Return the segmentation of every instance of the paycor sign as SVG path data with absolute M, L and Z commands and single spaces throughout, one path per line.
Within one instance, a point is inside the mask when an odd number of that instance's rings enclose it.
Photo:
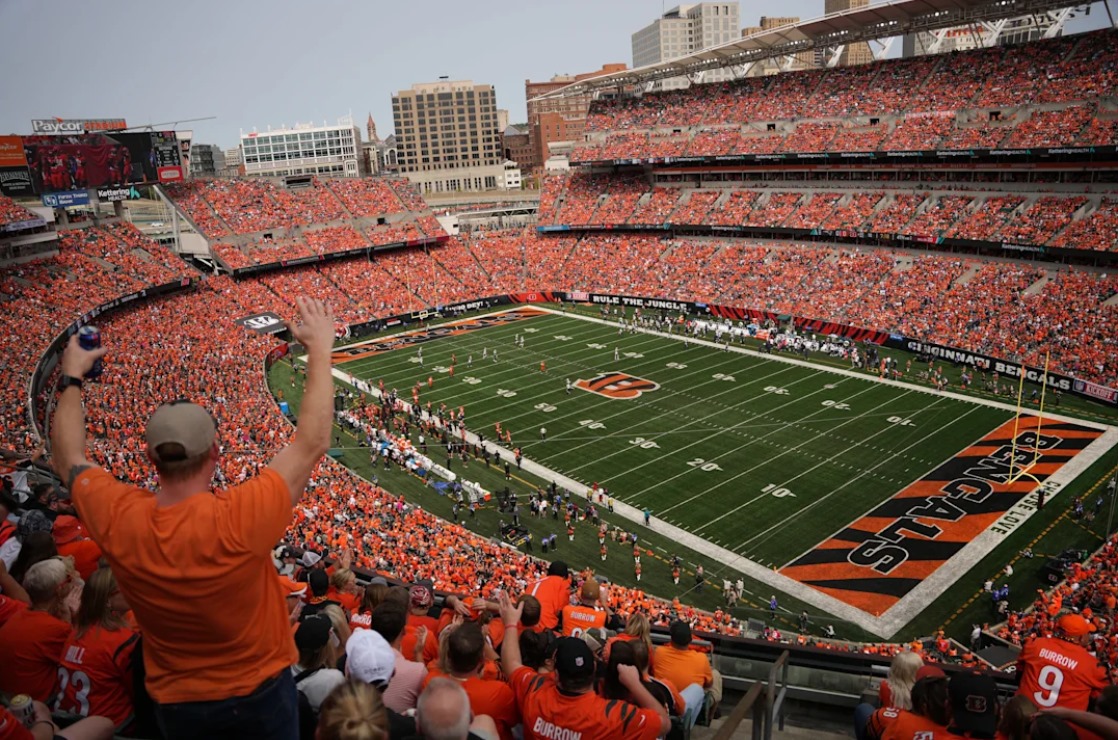
M 88 132 L 111 131 L 121 130 L 127 128 L 126 119 L 74 119 L 48 118 L 48 119 L 32 119 L 32 134 L 55 135 L 80 134 Z

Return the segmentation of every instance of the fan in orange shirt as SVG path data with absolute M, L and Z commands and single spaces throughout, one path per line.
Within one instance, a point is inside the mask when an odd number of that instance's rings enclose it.
M 107 717 L 119 728 L 124 728 L 133 715 L 132 658 L 139 636 L 124 620 L 128 607 L 109 568 L 100 568 L 91 575 L 84 588 L 73 634 L 66 644 L 59 667 L 60 693 L 55 709 L 84 716 L 97 715 Z
M 917 670 L 916 680 L 905 696 L 908 705 L 903 708 L 895 706 L 883 706 L 871 712 L 866 720 L 864 735 L 868 740 L 881 740 L 888 728 L 905 712 L 912 712 L 914 706 L 918 705 L 924 709 L 923 714 L 935 714 L 927 709 L 929 701 L 928 692 L 936 687 L 940 690 L 946 690 L 946 674 L 936 666 L 926 665 Z M 933 686 L 929 681 L 940 678 L 941 684 Z M 946 713 L 939 717 L 946 725 Z M 856 735 L 861 735 L 856 728 Z
M 565 562 L 556 560 L 549 565 L 547 577 L 529 586 L 526 592 L 533 596 L 540 602 L 541 612 L 538 624 L 544 629 L 555 629 L 559 622 L 560 614 L 563 608 L 571 603 L 570 594 L 571 584 L 568 567 Z
M 290 324 L 290 332 L 307 351 L 307 375 L 296 433 L 259 474 L 229 489 L 210 490 L 222 451 L 215 419 L 205 408 L 182 400 L 160 405 L 146 422 L 144 450 L 158 472 L 159 488 L 154 492 L 121 482 L 86 459 L 86 421 L 81 397 L 82 379 L 110 349 L 83 350 L 74 335 L 62 355 L 60 387 L 51 432 L 54 469 L 66 482 L 83 523 L 103 551 L 144 632 L 145 680 L 168 740 L 216 734 L 215 718 L 199 704 L 222 699 L 233 719 L 219 729 L 244 738 L 285 737 L 297 723 L 298 703 L 290 668 L 297 656 L 271 551 L 283 536 L 313 471 L 329 447 L 333 415 L 333 382 L 330 369 L 335 327 L 332 311 L 320 300 L 299 298 L 299 322 Z
M 623 631 L 607 641 L 603 650 L 603 660 L 608 662 L 612 646 L 618 642 L 637 641 L 645 644 L 649 657 L 648 671 L 654 674 L 655 666 L 653 657 L 654 651 L 651 636 L 651 625 L 648 617 L 644 612 L 636 611 L 631 614 L 627 621 Z
M 671 716 L 682 717 L 687 708 L 687 702 L 670 681 L 651 677 L 647 674 L 648 652 L 644 643 L 636 641 L 618 643 L 606 664 L 605 677 L 599 690 L 600 694 L 608 699 L 621 699 L 627 701 L 631 699 L 628 690 L 621 686 L 615 669 L 619 665 L 634 665 L 640 672 L 642 683 L 659 702 L 664 705 Z
M 605 628 L 609 616 L 608 607 L 604 607 L 608 602 L 608 595 L 603 595 L 601 586 L 597 580 L 590 578 L 582 583 L 580 590 L 579 601 L 577 605 L 571 604 L 564 607 L 561 611 L 561 635 L 566 636 L 580 637 L 586 630 Z
M 1091 698 L 1098 695 L 1109 683 L 1106 668 L 1088 650 L 1095 627 L 1079 614 L 1066 614 L 1058 620 L 1058 637 L 1038 637 L 1028 642 L 1018 657 L 1017 671 L 1021 678 L 1017 693 L 1028 698 L 1041 709 L 1059 706 L 1074 710 L 1086 711 Z
M 374 576 L 365 587 L 360 607 L 350 617 L 350 626 L 351 630 L 362 628 L 366 629 L 370 628 L 372 611 L 383 601 L 389 591 L 387 580 L 381 576 Z
M 9 573 L 4 563 L 0 559 L 0 627 L 17 612 L 28 608 L 30 601 L 28 594 L 18 582 Z M 2 505 L 0 505 L 0 511 L 2 511 Z
M 60 614 L 70 616 L 64 602 L 73 587 L 72 577 L 65 563 L 60 558 L 51 558 L 31 565 L 24 579 L 24 585 L 31 599 L 31 606 L 14 614 L 0 629 L 0 663 L 4 668 L 0 672 L 0 690 L 13 694 L 26 693 L 36 700 L 49 702 L 56 692 L 58 683 L 58 666 L 64 647 L 73 632 L 70 623 L 54 616 Z
M 918 737 L 933 740 L 950 737 L 946 727 L 950 720 L 948 708 L 948 680 L 944 677 L 928 677 L 917 681 L 912 690 L 913 710 L 899 710 L 896 717 L 891 717 L 881 730 L 880 737 L 884 740 L 912 740 Z
M 432 584 L 426 580 L 415 584 L 408 589 L 408 624 L 414 628 L 422 626 L 427 628 L 428 632 L 433 638 L 437 638 L 442 628 L 440 620 L 431 616 L 430 611 L 434 601 Z
M 560 638 L 556 648 L 554 681 L 521 664 L 519 639 L 512 639 L 518 628 L 522 608 L 512 605 L 505 593 L 500 596 L 500 616 L 509 634 L 502 644 L 502 663 L 521 714 L 525 740 L 538 740 L 563 736 L 593 738 L 622 736 L 636 740 L 652 740 L 667 733 L 672 726 L 666 710 L 641 683 L 639 671 L 633 666 L 618 666 L 619 682 L 628 689 L 635 704 L 623 701 L 608 701 L 593 692 L 596 663 L 589 646 L 579 638 Z
M 100 547 L 91 539 L 86 538 L 83 527 L 76 517 L 68 515 L 61 515 L 56 518 L 52 532 L 60 555 L 73 557 L 75 566 L 78 572 L 84 580 L 88 580 L 90 576 L 98 567 L 102 552 Z
M 502 740 L 511 740 L 513 727 L 520 724 L 520 716 L 515 697 L 508 685 L 504 681 L 483 678 L 484 658 L 486 644 L 481 625 L 476 622 L 466 622 L 454 628 L 446 639 L 446 654 L 444 664 L 449 672 L 449 677 L 460 683 L 469 697 L 474 715 L 488 715 L 495 721 Z M 434 678 L 443 674 L 438 670 L 430 672 L 424 682 L 424 687 Z
M 335 601 L 344 609 L 347 616 L 351 615 L 359 609 L 361 602 L 361 594 L 358 592 L 356 574 L 347 568 L 339 568 L 330 577 L 330 586 L 326 595 L 327 600 Z

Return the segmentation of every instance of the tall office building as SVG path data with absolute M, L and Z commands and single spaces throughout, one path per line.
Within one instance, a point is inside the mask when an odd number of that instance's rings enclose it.
M 219 173 L 220 176 L 235 177 L 244 175 L 243 160 L 243 155 L 240 146 L 224 150 L 224 162 L 225 166 L 224 170 Z
M 422 83 L 396 93 L 392 99 L 399 171 L 426 193 L 488 190 L 502 187 L 505 175 L 503 164 L 502 133 L 498 128 L 498 117 L 495 91 L 491 85 L 475 84 L 471 81 L 440 81 L 432 83 Z
M 865 64 L 873 62 L 873 56 L 867 41 L 847 45 L 843 51 L 838 62 L 839 66 L 845 66 Z M 869 6 L 870 0 L 825 0 L 825 14 L 839 13 L 845 11 Z
M 672 60 L 709 47 L 733 41 L 740 36 L 739 6 L 736 2 L 705 2 L 675 7 L 631 36 L 633 67 L 639 67 Z M 730 70 L 707 70 L 703 82 L 731 79 L 732 74 Z M 686 87 L 688 83 L 685 78 L 672 78 L 658 82 L 660 89 L 669 89 Z
M 218 146 L 210 144 L 193 143 L 190 150 L 191 156 L 191 176 L 202 177 L 214 177 L 226 170 L 226 165 L 224 152 Z
M 775 17 L 761 16 L 758 26 L 744 27 L 741 32 L 742 37 L 799 23 L 800 17 Z M 815 53 L 809 50 L 795 54 L 792 70 L 812 69 L 818 66 Z M 754 74 L 764 74 L 766 70 L 775 71 L 774 69 L 765 65 L 760 65 Z
M 360 131 L 349 117 L 344 117 L 335 125 L 296 124 L 293 128 L 240 134 L 245 175 L 280 176 L 310 174 L 329 176 L 356 177 L 365 174 Z
M 606 64 L 598 71 L 576 75 L 555 75 L 549 81 L 541 82 L 524 81 L 531 151 L 531 155 L 527 162 L 518 161 L 522 169 L 536 173 L 549 158 L 549 146 L 552 142 L 581 140 L 592 97 L 591 93 L 544 99 L 539 98 L 573 83 L 595 77 L 626 70 L 626 65 L 621 63 Z

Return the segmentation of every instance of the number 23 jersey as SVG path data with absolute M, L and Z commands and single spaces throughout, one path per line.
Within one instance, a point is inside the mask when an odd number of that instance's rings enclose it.
M 71 637 L 64 650 L 59 668 L 59 696 L 56 709 L 86 716 L 106 716 L 119 726 L 130 718 L 133 713 L 131 659 L 137 643 L 137 634 L 130 629 L 106 630 L 98 625 L 90 628 L 80 637 Z

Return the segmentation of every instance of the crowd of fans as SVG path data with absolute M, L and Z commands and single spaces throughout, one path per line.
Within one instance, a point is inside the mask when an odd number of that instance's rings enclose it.
M 327 227 L 323 229 L 303 231 L 303 237 L 315 253 L 324 254 L 335 252 L 342 252 L 369 246 L 368 241 L 352 227 L 348 226 Z
M 406 180 L 371 178 L 312 179 L 309 185 L 296 188 L 283 188 L 264 178 L 198 180 L 167 186 L 168 193 L 206 236 L 212 239 L 228 238 L 232 235 L 247 235 L 281 229 L 298 230 L 313 224 L 329 224 L 338 238 L 350 238 L 336 222 L 427 212 L 428 208 L 418 193 Z M 427 216 L 417 216 L 425 221 L 418 229 L 433 236 L 442 234 L 435 220 Z M 345 248 L 320 248 L 312 242 L 311 253 L 321 253 Z
M 1002 229 L 1010 220 L 1015 218 L 1015 213 L 1026 200 L 1022 196 L 993 196 L 986 199 L 976 208 L 970 212 L 944 234 L 949 237 L 988 241 Z
M 1099 198 L 1097 202 L 1081 195 L 1040 194 L 1032 200 L 1022 195 L 962 195 L 808 190 L 798 191 L 730 188 L 686 190 L 662 186 L 651 187 L 631 175 L 608 180 L 602 176 L 577 173 L 566 177 L 549 177 L 541 198 L 540 223 L 578 226 L 688 224 L 842 230 L 910 235 L 925 238 L 947 237 L 997 242 L 1114 250 L 1118 245 L 1118 214 L 1111 199 Z M 554 202 L 562 199 L 561 210 Z
M 287 214 L 291 214 L 291 223 L 296 226 L 306 226 L 312 224 L 323 224 L 346 218 L 349 214 L 338 197 L 317 178 L 312 178 L 310 186 L 295 188 L 275 188 L 271 190 L 271 196 Z
M 1115 572 L 1118 567 L 1118 540 L 1112 536 L 1086 563 L 1069 562 L 1062 581 L 1049 592 L 1038 588 L 1036 597 L 1027 608 L 1010 612 L 1005 622 L 999 624 L 991 630 L 993 634 L 1016 645 L 1022 645 L 1029 636 L 1051 634 L 1060 615 L 1070 610 L 1078 613 L 1096 625 L 1092 648 L 1111 665 L 1118 665 L 1118 633 L 1115 629 L 1114 619 L 1118 609 L 1118 585 L 1115 581 Z M 1094 501 L 1087 501 L 1086 510 L 1094 509 Z
M 409 209 L 401 201 L 395 189 L 387 181 L 376 178 L 346 178 L 327 181 L 327 186 L 341 201 L 351 214 L 356 217 L 377 217 Z
M 595 102 L 587 121 L 588 141 L 572 153 L 572 162 L 690 156 L 835 151 L 896 151 L 1008 147 L 1029 147 L 1112 144 L 1116 119 L 1112 110 L 1096 107 L 1093 101 L 1113 92 L 1118 58 L 1114 31 L 1028 45 L 1027 52 L 1012 48 L 966 52 L 949 56 L 886 61 L 861 67 L 806 71 L 691 88 Z M 740 121 L 781 121 L 762 133 Z M 1014 106 L 1014 112 L 989 118 L 984 111 L 1002 106 Z M 832 121 L 836 117 L 864 116 L 863 122 L 843 126 Z M 1032 109 L 1027 106 L 1061 104 L 1058 108 Z M 674 132 L 662 134 L 654 130 L 669 128 Z
M 1094 108 L 1093 100 L 1112 94 L 1118 81 L 1118 45 L 1114 31 L 1102 31 L 1025 45 L 976 50 L 950 55 L 879 61 L 870 65 L 788 73 L 647 94 L 637 98 L 614 98 L 593 103 L 586 125 L 591 140 L 572 154 L 572 162 L 674 156 L 711 156 L 745 153 L 940 149 L 973 147 L 1091 145 L 1112 142 L 1113 115 Z M 728 128 L 744 121 L 788 121 L 760 137 L 752 129 Z M 1002 107 L 1020 108 L 1011 116 L 978 124 L 977 112 Z M 851 117 L 879 118 L 877 126 L 848 129 L 830 121 Z M 686 129 L 685 133 L 650 137 L 649 129 Z M 1027 106 L 1066 104 L 1062 108 L 1029 110 Z M 617 132 L 599 139 L 598 132 Z
M 1049 351 L 1057 368 L 1103 382 L 1117 375 L 1115 309 L 1103 304 L 1118 291 L 1118 277 L 1073 271 L 1054 273 L 1010 263 L 972 262 L 946 256 L 897 257 L 884 251 L 688 240 L 618 234 L 552 239 L 531 232 L 455 239 L 427 251 L 415 249 L 273 273 L 252 279 L 208 278 L 195 290 L 142 303 L 98 322 L 113 353 L 106 358 L 105 381 L 85 392 L 93 459 L 127 482 L 152 487 L 156 477 L 135 430 L 162 401 L 180 398 L 205 400 L 217 418 L 222 453 L 218 480 L 232 484 L 255 474 L 291 434 L 259 378 L 260 358 L 271 341 L 248 331 L 213 331 L 224 320 L 269 311 L 289 316 L 295 295 L 328 301 L 340 322 L 351 323 L 488 294 L 542 288 L 576 289 L 704 300 L 811 317 L 826 305 L 833 319 L 909 334 L 1036 363 Z M 441 590 L 493 598 L 500 589 L 519 594 L 548 575 L 542 563 L 413 507 L 327 458 L 319 464 L 289 530 L 289 543 L 310 552 L 352 552 L 352 564 L 409 583 L 424 581 Z M 4 269 L 0 290 L 9 300 L 0 304 L 6 326 L 22 328 L 0 338 L 7 360 L 0 409 L 6 447 L 31 451 L 39 445 L 27 426 L 26 381 L 45 346 L 67 324 L 92 307 L 126 293 L 193 274 L 184 263 L 125 223 L 64 232 L 57 257 Z M 601 601 L 624 621 L 642 614 L 656 626 L 685 622 L 698 631 L 737 635 L 743 627 L 724 613 L 709 614 L 632 589 L 611 588 Z M 841 194 L 765 193 L 766 210 L 783 207 L 799 221 L 845 229 L 876 212 L 881 195 L 857 194 L 840 207 Z M 60 617 L 59 621 L 83 634 L 78 602 L 101 595 L 98 607 L 107 615 L 112 576 L 79 557 L 76 568 L 87 589 L 44 589 L 33 577 L 27 591 Z M 682 204 L 673 190 L 657 189 L 634 211 L 652 213 L 640 218 L 712 218 L 722 191 L 696 191 Z M 1052 234 L 1051 224 L 1084 204 L 1054 198 L 1037 200 L 1017 223 L 1029 233 Z M 1070 587 L 1079 607 L 1115 598 L 1109 575 L 1091 592 L 1084 579 L 1097 571 L 1088 565 Z M 356 230 L 345 226 L 303 232 L 316 249 L 364 240 Z M 762 196 L 755 191 L 732 191 L 724 205 L 749 217 Z M 81 538 L 74 524 L 58 516 L 53 523 L 59 552 Z M 335 571 L 336 597 L 360 615 L 349 575 Z M 119 728 L 132 712 L 105 704 L 86 712 L 106 716 Z M 1034 614 L 1006 627 L 1009 635 L 1045 630 Z M 636 195 L 631 184 L 608 190 L 600 211 L 611 198 Z M 123 639 L 132 635 L 127 621 L 104 618 Z M 1005 199 L 990 206 L 996 213 L 1021 206 Z M 893 646 L 865 646 L 867 652 L 891 654 Z M 50 571 L 41 578 L 79 579 Z M 1057 590 L 1050 599 L 1064 601 L 1069 595 Z M 20 576 L 36 565 L 23 561 Z M 894 218 L 881 208 L 878 218 Z
M 215 242 L 210 246 L 214 255 L 232 269 L 237 269 L 313 256 L 314 254 L 304 240 L 297 238 L 275 238 L 271 236 L 263 236 L 244 240 L 238 245 L 221 242 Z
M 6 196 L 0 195 L 0 228 L 9 224 L 30 220 L 36 218 L 35 214 Z
M 1104 116 L 1092 105 L 1070 105 L 1052 110 L 1022 110 L 1004 118 L 989 120 L 976 111 L 908 113 L 870 124 L 841 125 L 832 121 L 799 120 L 782 124 L 762 133 L 750 126 L 703 128 L 687 133 L 660 135 L 654 132 L 611 133 L 601 139 L 593 138 L 575 148 L 570 157 L 571 163 L 687 157 L 709 157 L 746 154 L 888 151 L 927 151 L 940 149 L 1015 148 L 1108 145 L 1114 141 L 1115 120 L 1111 110 Z
M 1085 217 L 1073 223 L 1053 239 L 1053 245 L 1058 247 L 1101 250 L 1106 251 L 1114 249 L 1114 245 L 1118 243 L 1118 201 L 1111 198 L 1103 198 L 1098 208 Z

